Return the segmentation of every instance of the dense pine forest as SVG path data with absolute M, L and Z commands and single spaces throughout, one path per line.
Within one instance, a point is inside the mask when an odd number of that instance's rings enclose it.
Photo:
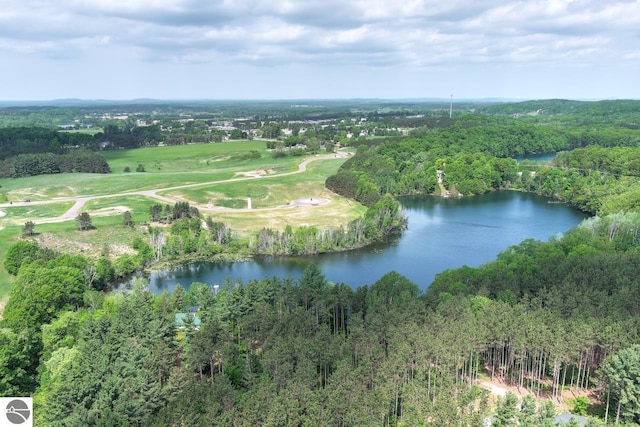
M 187 292 L 179 286 L 172 294 L 153 295 L 142 280 L 130 291 L 104 295 L 86 281 L 93 262 L 80 257 L 56 254 L 35 247 L 21 264 L 3 320 L 2 395 L 35 393 L 43 425 L 479 425 L 490 412 L 488 392 L 474 385 L 478 378 L 497 379 L 529 391 L 533 396 L 557 402 L 563 390 L 580 393 L 590 388 L 605 402 L 596 412 L 611 419 L 638 423 L 640 414 L 629 398 L 638 395 L 634 378 L 640 343 L 640 298 L 637 277 L 640 218 L 636 213 L 595 218 L 549 242 L 526 241 L 501 253 L 498 259 L 479 268 L 462 268 L 443 272 L 424 294 L 403 276 L 391 271 L 370 286 L 353 289 L 348 284 L 328 282 L 313 264 L 298 281 L 276 277 L 246 283 L 226 281 L 215 294 L 210 286 L 194 283 Z M 530 425 L 550 425 L 549 408 L 539 401 Z M 191 306 L 199 309 L 176 323 L 176 313 L 190 313 Z M 626 352 L 634 358 L 616 362 Z M 514 419 L 526 415 L 515 411 Z
M 130 290 L 111 291 L 110 285 L 123 276 L 162 258 L 197 253 L 204 257 L 238 249 L 227 226 L 184 206 L 153 207 L 150 217 L 170 223 L 165 235 L 151 229 L 148 241 L 130 242 L 137 252 L 112 261 L 54 252 L 25 238 L 8 249 L 4 266 L 15 278 L 0 325 L 0 396 L 34 395 L 36 425 L 65 426 L 483 426 L 488 422 L 495 426 L 554 426 L 555 406 L 572 396 L 572 412 L 589 415 L 588 425 L 640 425 L 640 287 L 638 269 L 640 258 L 640 139 L 637 101 L 586 103 L 558 100 L 472 107 L 451 117 L 439 110 L 401 113 L 398 105 L 393 113 L 370 112 L 367 124 L 412 126 L 400 136 L 350 139 L 357 151 L 326 183 L 327 187 L 370 208 L 362 219 L 330 233 L 309 228 L 263 231 L 252 240 L 256 253 L 315 253 L 355 246 L 358 238 L 376 240 L 405 226 L 394 197 L 413 194 L 469 197 L 500 189 L 534 192 L 593 214 L 589 220 L 546 242 L 527 240 L 502 252 L 496 259 L 477 268 L 465 267 L 443 271 L 425 291 L 393 270 L 366 287 L 328 281 L 314 264 L 298 280 L 273 276 L 247 282 L 227 280 L 216 289 L 200 282 L 156 296 L 141 278 Z M 479 385 L 487 380 L 521 392 L 498 398 Z M 516 155 L 558 152 L 551 163 L 517 162 Z M 55 150 L 15 151 L 12 162 L 24 155 L 67 154 Z M 341 118 L 345 111 L 313 110 L 312 114 Z M 134 128 L 109 130 L 114 135 L 136 132 Z M 269 123 L 270 132 L 281 125 Z

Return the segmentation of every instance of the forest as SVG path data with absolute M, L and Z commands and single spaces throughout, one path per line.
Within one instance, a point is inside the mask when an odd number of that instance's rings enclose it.
M 631 399 L 640 392 L 632 380 L 640 353 L 640 299 L 637 275 L 640 215 L 632 213 L 593 218 L 550 242 L 527 241 L 510 248 L 482 267 L 443 271 L 425 293 L 398 273 L 390 272 L 371 285 L 354 289 L 345 283 L 329 283 L 314 264 L 297 280 L 273 277 L 246 282 L 226 280 L 216 292 L 206 284 L 193 284 L 187 291 L 178 286 L 172 294 L 155 295 L 147 290 L 142 279 L 129 291 L 103 294 L 99 285 L 105 266 L 83 257 L 54 253 L 27 242 L 18 243 L 6 262 L 17 276 L 2 322 L 1 395 L 34 394 L 41 425 L 325 425 L 348 426 L 377 425 L 480 425 L 491 412 L 488 393 L 474 385 L 479 378 L 497 378 L 531 392 L 527 411 L 506 400 L 498 400 L 496 419 L 508 419 L 504 425 L 553 425 L 554 406 L 562 391 L 596 391 L 603 404 L 588 411 L 612 422 L 639 423 L 640 412 Z M 179 324 L 175 321 L 177 313 L 187 313 Z
M 357 200 L 366 205 L 376 201 L 382 194 L 389 193 L 395 196 L 422 194 L 443 194 L 445 190 L 454 195 L 472 196 L 505 189 L 533 192 L 552 198 L 594 215 L 637 209 L 638 195 L 638 157 L 640 153 L 640 131 L 626 128 L 609 129 L 595 132 L 584 132 L 572 127 L 562 130 L 497 117 L 481 118 L 473 116 L 462 116 L 447 129 L 431 129 L 428 133 L 398 141 L 377 140 L 359 143 L 357 153 L 342 165 L 337 174 L 329 177 L 325 184 L 334 192 Z M 514 157 L 528 153 L 541 153 L 559 152 L 551 163 L 543 164 L 527 161 L 518 162 Z M 443 174 L 443 188 L 438 187 L 438 170 Z
M 587 425 L 640 425 L 640 288 L 637 275 L 640 250 L 640 140 L 635 101 L 590 103 L 556 100 L 467 107 L 450 117 L 439 109 L 417 112 L 414 106 L 369 106 L 366 123 L 374 134 L 379 122 L 387 129 L 410 126 L 402 135 L 350 138 L 357 150 L 325 186 L 368 207 L 365 216 L 337 229 L 319 230 L 314 227 L 264 229 L 241 245 L 227 224 L 205 217 L 187 204 L 151 206 L 148 220 L 165 224 L 148 228 L 148 238 L 130 243 L 136 253 L 95 259 L 56 252 L 25 238 L 7 249 L 4 266 L 15 278 L 0 323 L 0 396 L 33 395 L 37 425 L 58 426 L 203 426 L 485 426 L 489 416 L 493 426 L 555 426 L 556 404 L 565 404 L 569 394 L 573 414 L 588 415 Z M 348 283 L 330 283 L 314 264 L 299 279 L 271 277 L 245 282 L 228 279 L 217 289 L 201 282 L 156 296 L 141 278 L 129 289 L 111 290 L 112 283 L 162 259 L 214 258 L 219 253 L 309 254 L 348 249 L 403 231 L 407 224 L 395 196 L 419 194 L 469 197 L 500 189 L 535 192 L 593 214 L 589 220 L 546 242 L 527 240 L 500 253 L 496 259 L 477 268 L 465 267 L 443 271 L 425 291 L 392 270 L 371 285 L 354 288 Z M 142 143 L 160 126 L 146 129 L 104 126 L 114 141 Z M 521 399 L 511 392 L 498 399 L 478 384 L 482 381 L 499 381 L 525 395 Z M 267 126 L 284 144 L 284 119 L 300 119 L 300 110 L 286 112 Z M 550 164 L 515 160 L 516 155 L 559 152 Z M 305 117 L 342 117 L 346 112 L 312 108 Z M 334 128 L 336 139 L 346 140 L 346 133 L 363 132 L 366 126 Z M 63 154 L 50 148 L 31 153 L 14 151 L 12 162 L 24 155 Z M 267 105 L 256 113 L 252 120 L 268 120 Z M 131 217 L 124 216 L 122 227 L 131 227 Z

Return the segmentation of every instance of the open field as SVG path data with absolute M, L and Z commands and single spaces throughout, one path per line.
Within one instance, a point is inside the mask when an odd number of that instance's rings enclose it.
M 2 209 L 5 214 L 2 218 L 6 224 L 23 225 L 26 221 L 30 220 L 35 222 L 40 219 L 55 217 L 62 215 L 72 207 L 74 203 L 70 201 L 65 202 L 40 204 L 34 204 L 6 207 Z
M 148 197 L 138 196 L 114 196 L 114 197 L 95 199 L 87 202 L 84 206 L 82 210 L 91 214 L 92 216 L 96 214 L 119 216 L 120 220 L 118 225 L 123 225 L 123 220 L 122 213 L 129 210 L 135 223 L 145 222 L 149 220 L 149 209 L 151 205 L 158 203 L 158 201 Z
M 42 245 L 61 252 L 85 255 L 91 257 L 96 257 L 104 254 L 112 257 L 116 257 L 124 253 L 134 253 L 129 247 L 135 237 L 142 235 L 138 228 L 131 229 L 123 226 L 122 215 L 113 215 L 109 216 L 92 216 L 92 224 L 95 229 L 78 232 L 75 221 L 36 225 L 37 234 L 33 239 Z
M 261 169 L 269 169 L 280 173 L 296 171 L 301 158 L 293 157 L 274 158 L 266 149 L 265 142 L 232 142 L 212 144 L 200 144 L 164 147 L 150 147 L 127 150 L 102 151 L 112 170 L 112 174 L 88 174 L 84 173 L 72 174 L 46 175 L 14 179 L 1 179 L 0 184 L 9 201 L 35 200 L 48 200 L 60 197 L 74 197 L 84 195 L 104 195 L 122 193 L 137 190 L 147 190 L 231 179 L 244 172 Z M 136 172 L 137 164 L 142 164 L 146 172 Z M 123 172 L 125 167 L 129 167 L 132 172 Z
M 338 227 L 365 213 L 365 208 L 361 205 L 332 193 L 324 187 L 326 177 L 336 172 L 345 159 L 346 155 L 326 155 L 274 158 L 265 148 L 264 142 L 236 142 L 110 151 L 104 153 L 113 171 L 110 175 L 80 174 L 65 174 L 41 176 L 1 181 L 2 188 L 15 203 L 0 205 L 0 264 L 4 259 L 6 248 L 19 238 L 24 222 L 31 219 L 36 225 L 34 239 L 44 245 L 64 252 L 79 253 L 90 256 L 98 256 L 106 252 L 113 257 L 128 252 L 134 237 L 144 235 L 140 227 L 128 228 L 123 226 L 123 212 L 129 210 L 136 225 L 148 221 L 149 206 L 158 203 L 171 204 L 177 201 L 186 201 L 200 209 L 202 214 L 230 224 L 235 232 L 244 237 L 265 227 L 281 229 L 288 225 L 297 226 Z M 75 212 L 89 212 L 95 230 L 81 232 L 76 229 Z M 0 271 L 0 299 L 8 293 L 11 279 L 2 267 Z M 327 204 L 293 206 L 296 199 L 310 200 L 315 198 L 327 200 Z M 125 165 L 134 171 L 139 163 L 143 164 L 146 172 L 123 172 Z M 247 197 L 251 197 L 252 209 L 247 209 Z
M 263 172 L 262 177 L 249 180 L 221 183 L 198 187 L 173 190 L 157 193 L 165 196 L 181 200 L 188 200 L 200 205 L 205 205 L 211 207 L 218 206 L 238 208 L 247 206 L 247 198 L 251 198 L 252 208 L 271 208 L 284 205 L 295 199 L 310 197 L 320 197 L 320 192 L 325 191 L 324 182 L 327 176 L 335 174 L 342 162 L 330 160 L 312 162 L 307 169 L 302 180 L 298 174 L 279 176 L 271 170 L 260 170 L 256 172 Z

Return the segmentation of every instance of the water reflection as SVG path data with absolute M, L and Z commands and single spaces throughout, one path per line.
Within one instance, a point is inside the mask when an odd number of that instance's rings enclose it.
M 477 266 L 496 257 L 499 252 L 528 238 L 546 240 L 578 224 L 587 215 L 561 204 L 549 203 L 547 199 L 535 195 L 515 192 L 497 192 L 488 195 L 458 199 L 447 199 L 428 197 L 418 197 L 401 199 L 409 221 L 409 228 L 400 238 L 390 242 L 377 244 L 361 250 L 307 257 L 260 257 L 254 261 L 231 263 L 195 263 L 170 271 L 155 272 L 150 277 L 150 289 L 156 292 L 171 291 L 179 283 L 186 288 L 194 281 L 212 284 L 222 284 L 226 279 L 247 281 L 271 276 L 299 278 L 309 263 L 317 263 L 329 281 L 346 283 L 355 287 L 373 283 L 386 273 L 394 269 L 416 283 L 422 289 L 426 289 L 440 271 L 465 265 Z

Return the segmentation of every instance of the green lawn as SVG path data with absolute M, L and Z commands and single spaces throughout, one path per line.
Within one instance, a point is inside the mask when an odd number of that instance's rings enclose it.
M 252 178 L 248 180 L 215 184 L 194 188 L 182 189 L 163 192 L 162 194 L 169 197 L 189 200 L 202 205 L 221 206 L 238 208 L 247 206 L 247 198 L 251 198 L 253 208 L 267 208 L 285 205 L 290 201 L 301 198 L 318 197 L 325 190 L 324 183 L 326 177 L 336 172 L 343 161 L 327 160 L 310 163 L 302 179 L 300 174 L 296 174 L 283 176 L 269 175 L 263 178 Z
M 34 200 L 47 200 L 57 197 L 70 197 L 82 195 L 101 195 L 162 188 L 215 181 L 233 178 L 245 172 L 263 169 L 269 169 L 279 173 L 295 171 L 302 158 L 296 157 L 275 158 L 267 150 L 264 142 L 226 142 L 228 143 L 203 144 L 163 147 L 150 147 L 127 150 L 102 151 L 112 170 L 112 174 L 61 174 L 12 179 L 1 179 L 0 184 L 9 201 Z M 139 163 L 145 167 L 145 172 L 135 172 Z M 125 165 L 129 167 L 132 172 L 124 172 Z
M 142 223 L 149 220 L 149 209 L 152 204 L 162 203 L 157 200 L 141 196 L 117 196 L 92 200 L 86 203 L 83 210 L 94 216 L 100 215 L 115 216 L 120 218 L 119 223 L 123 225 L 123 212 L 128 210 L 131 214 L 132 218 L 135 223 Z
M 88 201 L 82 210 L 90 213 L 94 229 L 87 231 L 77 231 L 75 219 L 57 223 L 39 223 L 39 219 L 58 217 L 74 205 L 72 201 L 61 201 L 39 205 L 11 206 L 2 209 L 6 215 L 0 218 L 0 300 L 8 293 L 11 279 L 2 266 L 7 247 L 20 238 L 23 224 L 29 219 L 35 222 L 36 240 L 59 251 L 98 256 L 106 251 L 115 256 L 129 251 L 132 240 L 137 236 L 143 236 L 144 231 L 139 225 L 148 221 L 149 206 L 161 202 L 149 196 L 121 194 L 143 190 L 169 188 L 161 195 L 203 206 L 203 216 L 212 216 L 217 220 L 229 223 L 234 231 L 245 237 L 263 227 L 281 229 L 287 226 L 313 225 L 321 228 L 344 225 L 364 213 L 365 208 L 359 204 L 329 192 L 324 185 L 326 177 L 336 172 L 345 159 L 319 160 L 309 163 L 306 172 L 284 175 L 296 171 L 305 157 L 289 157 L 275 158 L 266 149 L 264 142 L 236 142 L 118 150 L 102 152 L 112 168 L 113 174 L 64 174 L 0 180 L 2 191 L 7 193 L 9 200 L 20 201 L 28 198 L 34 201 L 82 195 L 115 195 Z M 282 206 L 295 199 L 312 197 L 327 198 L 332 202 L 324 206 L 302 207 L 264 211 L 246 211 L 247 197 L 251 197 L 253 209 Z M 264 178 L 251 177 L 238 181 L 207 184 L 214 181 L 245 178 L 245 173 L 259 171 L 264 174 Z M 123 226 L 123 213 L 129 210 L 137 226 L 130 228 Z M 220 206 L 244 210 L 219 212 L 206 210 L 207 205 Z M 138 164 L 143 164 L 146 172 L 135 172 Z M 173 188 L 190 184 L 203 184 L 187 188 Z M 125 166 L 129 167 L 133 172 L 123 172 Z
M 20 221 L 23 223 L 27 220 L 32 220 L 36 223 L 38 218 L 50 218 L 59 216 L 63 214 L 73 206 L 74 202 L 61 202 L 57 203 L 37 204 L 22 206 L 14 206 L 1 209 L 7 214 L 2 220 L 7 220 L 18 225 L 15 221 Z

